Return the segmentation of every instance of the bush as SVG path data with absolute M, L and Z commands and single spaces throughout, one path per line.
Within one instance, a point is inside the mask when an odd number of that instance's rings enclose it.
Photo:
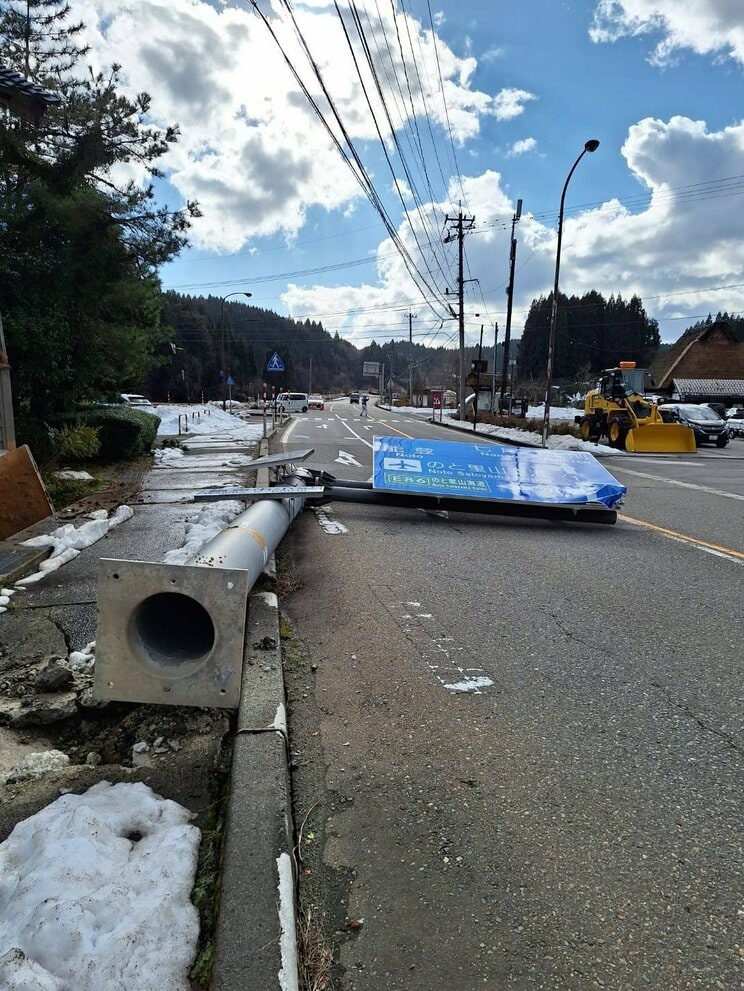
M 90 495 L 99 489 L 101 485 L 97 480 L 91 481 L 79 479 L 59 479 L 52 477 L 44 480 L 47 491 L 54 507 L 57 511 Z
M 93 459 L 99 455 L 101 448 L 98 428 L 92 425 L 80 424 L 64 425 L 60 430 L 50 429 L 51 439 L 61 460 L 83 461 Z
M 87 409 L 76 416 L 77 423 L 97 429 L 100 442 L 100 458 L 111 461 L 125 460 L 150 451 L 154 443 L 160 421 L 159 417 L 130 408 L 118 407 L 101 407 Z

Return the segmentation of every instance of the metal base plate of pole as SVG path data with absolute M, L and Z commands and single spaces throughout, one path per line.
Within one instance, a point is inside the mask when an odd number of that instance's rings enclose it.
M 249 589 L 247 571 L 102 559 L 98 568 L 99 612 L 95 674 L 95 694 L 102 699 L 163 704 L 237 708 L 240 696 L 246 602 Z

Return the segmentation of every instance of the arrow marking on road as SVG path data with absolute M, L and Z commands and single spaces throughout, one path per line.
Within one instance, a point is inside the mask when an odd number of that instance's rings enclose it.
M 351 466 L 361 467 L 361 465 L 353 455 L 340 449 L 339 451 L 339 457 L 335 459 L 336 462 L 344 465 Z

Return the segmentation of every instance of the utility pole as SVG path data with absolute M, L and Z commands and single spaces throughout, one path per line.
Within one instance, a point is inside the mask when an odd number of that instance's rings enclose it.
M 391 339 L 390 346 L 390 363 L 389 384 L 390 406 L 392 410 L 393 404 L 393 375 L 394 353 L 394 345 Z
M 498 322 L 494 322 L 494 329 L 493 359 L 492 372 L 492 382 L 491 405 L 491 414 L 495 413 L 496 374 L 497 355 L 498 333 Z
M 408 395 L 409 405 L 413 407 L 413 363 L 412 340 L 412 320 L 416 318 L 409 310 L 408 318 L 409 324 L 409 371 L 408 380 L 409 378 Z
M 507 290 L 507 312 L 501 382 L 500 409 L 504 410 L 504 399 L 507 383 L 507 376 L 508 372 L 513 296 L 515 269 L 516 250 L 515 227 L 521 216 L 522 202 L 520 198 L 517 202 L 517 208 L 512 220 L 510 247 L 510 272 Z
M 313 359 L 310 355 L 309 364 L 310 362 L 309 377 L 309 381 L 308 394 L 312 393 L 312 371 Z
M 475 221 L 475 217 L 464 217 L 461 210 L 456 217 L 445 216 L 445 222 L 449 227 L 449 232 L 444 239 L 444 243 L 448 243 L 456 238 L 458 242 L 458 288 L 457 292 L 459 309 L 458 317 L 459 331 L 459 388 L 460 418 L 465 419 L 466 382 L 465 365 L 464 297 L 464 286 L 465 280 L 463 276 L 464 260 L 464 233 L 472 229 Z

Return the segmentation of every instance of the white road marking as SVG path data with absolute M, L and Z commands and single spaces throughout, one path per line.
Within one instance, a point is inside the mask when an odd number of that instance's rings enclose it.
M 323 508 L 315 508 L 314 511 L 317 520 L 322 529 L 327 533 L 336 535 L 341 534 L 345 534 L 349 532 L 346 526 L 332 516 L 330 510 Z
M 317 426 L 318 429 L 328 429 L 328 424 L 324 423 L 322 423 Z
M 638 477 L 662 482 L 684 488 L 690 489 L 740 501 L 744 501 L 744 495 L 722 491 L 714 488 L 672 479 L 665 478 L 648 473 L 640 472 L 622 467 L 614 467 L 613 470 L 623 472 Z
M 649 464 L 659 464 L 666 465 L 671 464 L 688 466 L 700 468 L 705 466 L 703 461 L 692 462 L 688 461 L 673 460 L 673 461 L 654 458 L 648 458 L 641 455 L 635 454 L 633 459 L 636 463 Z
M 352 454 L 339 449 L 339 457 L 335 459 L 335 462 L 349 466 L 361 467 L 361 465 Z
M 360 441 L 366 445 L 371 449 L 373 448 L 373 444 L 357 433 L 353 428 L 349 426 L 347 422 L 341 418 L 338 419 L 342 422 L 346 430 L 348 430 L 356 439 Z

